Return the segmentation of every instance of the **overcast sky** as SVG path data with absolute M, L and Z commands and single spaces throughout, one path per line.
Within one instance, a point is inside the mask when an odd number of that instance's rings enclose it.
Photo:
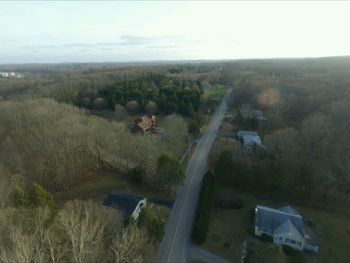
M 261 2 L 223 2 L 107 2 L 29 2 L 22 2 L 0 2 L 0 63 L 59 62 L 145 61 L 150 60 L 211 59 L 264 58 L 287 57 L 311 57 L 345 55 L 350 55 L 350 2 L 300 2 Z

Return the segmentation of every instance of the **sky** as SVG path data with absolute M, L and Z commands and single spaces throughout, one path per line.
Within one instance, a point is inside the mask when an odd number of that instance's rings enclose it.
M 154 1 L 109 2 L 95 1 L 58 2 L 28 1 L 19 2 L 0 2 L 0 63 L 45 63 L 68 62 L 104 62 L 212 59 L 276 58 L 281 57 L 313 57 L 350 55 L 350 2 L 300 1 L 291 2 L 285 1 L 253 1 L 235 2 L 167 1 L 160 2 Z

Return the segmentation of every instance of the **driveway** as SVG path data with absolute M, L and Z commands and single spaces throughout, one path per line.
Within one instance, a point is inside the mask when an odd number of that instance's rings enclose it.
M 225 259 L 219 257 L 199 247 L 195 246 L 190 246 L 188 256 L 188 260 L 194 260 L 202 262 L 213 263 L 231 263 L 231 262 Z

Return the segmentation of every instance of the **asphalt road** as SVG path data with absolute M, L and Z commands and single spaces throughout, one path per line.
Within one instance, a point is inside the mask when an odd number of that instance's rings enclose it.
M 157 252 L 155 262 L 164 263 L 185 263 L 189 254 L 191 242 L 190 238 L 192 226 L 195 214 L 195 209 L 197 204 L 200 186 L 204 174 L 207 170 L 207 163 L 209 153 L 227 109 L 227 104 L 226 102 L 230 95 L 233 89 L 228 89 L 220 105 L 216 111 L 207 128 L 207 129 L 198 142 L 196 148 L 186 169 L 184 185 L 179 189 L 178 196 L 168 220 L 165 230 L 165 234 Z

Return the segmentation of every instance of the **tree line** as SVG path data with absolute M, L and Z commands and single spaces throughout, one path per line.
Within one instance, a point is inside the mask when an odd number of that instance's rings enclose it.
M 201 86 L 201 81 L 184 80 L 171 78 L 166 75 L 155 74 L 151 74 L 130 80 L 126 79 L 96 90 L 90 89 L 84 89 L 79 92 L 75 102 L 77 106 L 93 109 L 104 109 L 115 110 L 117 104 L 127 108 L 126 109 L 130 112 L 134 113 L 142 110 L 147 111 L 147 104 L 150 102 L 156 103 L 158 109 L 166 114 L 175 113 L 179 113 L 185 116 L 189 116 L 198 111 L 200 106 Z

